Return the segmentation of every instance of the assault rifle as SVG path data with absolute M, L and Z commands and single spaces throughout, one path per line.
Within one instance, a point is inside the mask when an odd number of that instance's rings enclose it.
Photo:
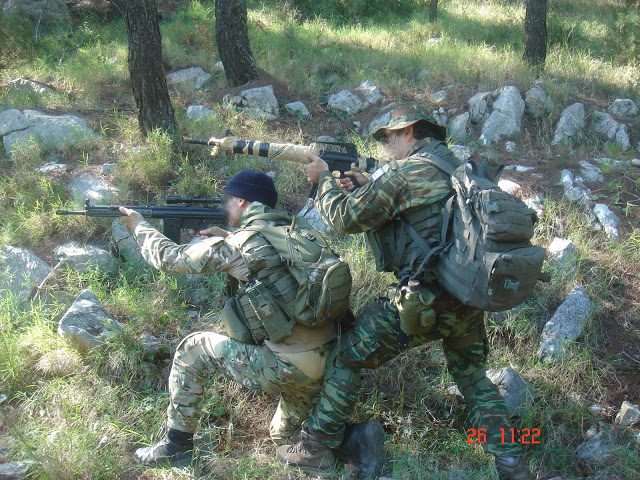
M 289 161 L 305 165 L 309 163 L 309 159 L 304 155 L 303 151 L 308 150 L 322 158 L 328 165 L 330 171 L 338 171 L 344 177 L 344 172 L 351 170 L 372 173 L 376 167 L 376 159 L 358 154 L 355 144 L 346 142 L 316 142 L 308 146 L 292 144 L 267 143 L 258 141 L 245 141 L 232 136 L 221 138 L 211 138 L 207 140 L 200 140 L 187 137 L 183 137 L 183 141 L 188 144 L 206 145 L 212 148 L 211 155 L 216 156 L 220 150 L 230 151 L 235 154 L 251 155 Z M 314 185 L 309 195 L 310 199 L 314 197 L 318 186 Z M 322 147 L 322 145 L 331 145 L 342 151 L 330 150 Z M 354 177 L 350 177 L 356 188 L 360 187 Z
M 212 208 L 195 204 L 221 204 L 223 200 L 219 198 L 167 196 L 166 200 L 169 206 L 153 206 L 125 205 L 125 207 L 136 211 L 146 218 L 155 218 L 163 220 L 163 234 L 168 238 L 176 243 L 180 243 L 180 237 L 181 229 L 194 229 L 198 230 L 213 225 L 221 225 L 226 223 L 227 215 L 223 208 Z M 92 205 L 88 199 L 85 202 L 85 209 L 76 211 L 64 210 L 56 210 L 57 215 L 83 215 L 89 217 L 114 218 L 124 216 L 119 210 L 120 205 Z M 187 205 L 175 205 L 180 203 Z

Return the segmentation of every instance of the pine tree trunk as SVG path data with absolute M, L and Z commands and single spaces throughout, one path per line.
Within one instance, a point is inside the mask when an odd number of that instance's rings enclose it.
M 534 66 L 543 66 L 546 58 L 547 42 L 547 0 L 528 0 L 526 9 L 525 20 L 525 43 L 524 58 L 527 63 Z
M 215 0 L 216 20 L 215 30 L 218 49 L 228 82 L 232 86 L 238 86 L 257 79 L 260 75 L 249 41 L 247 26 L 247 15 L 246 0 Z
M 434 23 L 437 21 L 437 12 L 438 0 L 430 0 L 429 9 L 429 22 Z
M 162 45 L 155 0 L 129 0 L 119 3 L 123 6 L 128 35 L 128 60 L 131 81 L 141 133 L 145 136 L 153 129 L 158 128 L 173 134 L 178 131 L 173 108 L 171 104 L 162 61 Z

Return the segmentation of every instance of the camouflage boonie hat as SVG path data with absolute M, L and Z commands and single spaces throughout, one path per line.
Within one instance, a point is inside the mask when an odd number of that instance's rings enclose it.
M 430 136 L 438 140 L 446 141 L 446 127 L 438 125 L 434 118 L 424 113 L 418 105 L 406 105 L 395 108 L 391 113 L 390 118 L 386 126 L 379 128 L 371 134 L 376 141 L 385 141 L 385 130 L 399 130 L 408 126 L 421 122 L 429 126 Z

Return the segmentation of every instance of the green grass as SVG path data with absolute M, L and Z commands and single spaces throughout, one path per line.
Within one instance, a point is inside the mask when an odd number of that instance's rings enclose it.
M 0 444 L 10 445 L 9 459 L 35 460 L 34 477 L 45 479 L 90 478 L 193 478 L 187 471 L 146 469 L 134 464 L 131 453 L 135 446 L 152 443 L 161 435 L 167 401 L 166 381 L 172 353 L 180 339 L 192 331 L 219 329 L 224 279 L 219 275 L 195 282 L 122 263 L 116 274 L 94 270 L 81 274 L 64 269 L 48 288 L 42 302 L 20 306 L 11 298 L 0 301 L 0 391 L 9 397 L 0 406 Z M 0 244 L 31 248 L 46 256 L 52 247 L 70 239 L 109 244 L 110 223 L 79 217 L 57 217 L 54 210 L 73 205 L 64 177 L 39 174 L 35 169 L 53 159 L 71 165 L 72 175 L 94 171 L 106 161 L 120 164 L 114 178 L 121 203 L 162 203 L 164 195 L 218 196 L 226 180 L 246 167 L 273 172 L 282 207 L 293 212 L 305 202 L 308 186 L 303 166 L 223 153 L 213 158 L 204 146 L 175 152 L 167 136 L 155 131 L 144 140 L 139 133 L 128 77 L 126 29 L 123 20 L 107 23 L 88 18 L 67 29 L 19 40 L 23 56 L 0 72 L 1 84 L 21 76 L 54 86 L 56 93 L 45 98 L 7 88 L 0 89 L 0 110 L 34 108 L 86 114 L 102 138 L 85 147 L 51 153 L 37 144 L 22 147 L 16 155 L 0 158 Z M 379 2 L 260 2 L 252 0 L 248 4 L 249 36 L 259 67 L 288 87 L 287 100 L 303 99 L 309 105 L 330 94 L 371 79 L 389 99 L 404 101 L 452 85 L 458 108 L 474 93 L 515 83 L 524 94 L 539 74 L 522 61 L 525 2 L 454 0 L 440 3 L 438 23 L 429 24 L 425 1 L 403 0 L 394 13 Z M 578 251 L 578 269 L 570 274 L 548 267 L 554 278 L 521 307 L 487 322 L 492 349 L 488 367 L 512 365 L 532 382 L 537 401 L 515 424 L 543 430 L 543 445 L 527 450 L 527 462 L 544 471 L 556 469 L 571 477 L 575 449 L 591 425 L 600 422 L 586 408 L 599 401 L 612 411 L 607 391 L 622 358 L 607 358 L 601 324 L 613 317 L 630 337 L 637 338 L 637 304 L 623 310 L 640 264 L 639 232 L 628 227 L 620 242 L 608 241 L 590 228 L 592 218 L 570 203 L 551 198 L 536 233 L 537 244 L 546 245 L 556 236 L 572 239 Z M 467 444 L 464 405 L 446 392 L 452 383 L 438 342 L 408 351 L 374 372 L 365 370 L 361 399 L 351 418 L 357 422 L 377 417 L 386 427 L 386 476 L 399 479 L 448 479 L 451 468 L 477 479 L 495 478 L 491 456 Z M 522 150 L 530 148 L 549 159 L 554 154 L 547 144 L 558 116 L 565 105 L 591 98 L 606 105 L 616 98 L 635 97 L 640 76 L 637 33 L 640 23 L 637 8 L 616 0 L 565 0 L 550 3 L 548 64 L 540 77 L 557 104 L 550 118 L 534 122 L 540 136 L 527 131 Z M 219 375 L 208 382 L 199 439 L 199 478 L 299 478 L 299 474 L 276 463 L 267 430 L 278 396 L 248 391 Z M 181 133 L 198 138 L 221 137 L 228 127 L 237 136 L 268 141 L 308 143 L 327 131 L 356 143 L 360 152 L 380 159 L 381 146 L 352 134 L 333 118 L 317 115 L 305 123 L 269 123 L 249 119 L 223 107 L 214 95 L 227 86 L 225 76 L 217 73 L 208 83 L 208 92 L 187 88 L 170 91 Z M 197 65 L 211 72 L 217 60 L 213 1 L 178 2 L 161 23 L 164 63 L 170 70 Z M 89 287 L 125 329 L 102 350 L 81 355 L 57 335 L 57 321 L 81 290 Z M 595 305 L 584 333 L 562 364 L 542 365 L 535 354 L 541 327 L 575 284 L 584 284 Z M 352 306 L 357 313 L 393 281 L 390 275 L 376 272 L 364 235 L 332 237 L 332 246 L 351 264 L 354 280 Z M 607 182 L 606 188 L 630 216 L 621 222 L 632 222 L 639 203 L 627 199 L 639 187 L 631 170 Z M 632 478 L 639 468 L 636 448 L 632 442 L 618 450 L 614 464 L 601 471 Z M 566 154 L 568 159 L 630 156 L 587 136 L 585 144 Z M 186 108 L 197 102 L 215 111 L 215 118 L 204 121 L 187 121 Z M 153 354 L 141 346 L 145 332 L 160 339 L 161 349 Z M 637 121 L 628 126 L 633 139 L 639 134 Z M 499 151 L 480 149 L 490 158 L 499 158 Z

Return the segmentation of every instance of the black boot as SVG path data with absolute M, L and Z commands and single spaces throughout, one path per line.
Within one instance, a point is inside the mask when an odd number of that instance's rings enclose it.
M 495 457 L 495 462 L 498 473 L 498 478 L 501 480 L 534 480 L 533 476 L 526 465 L 522 457 Z
M 193 434 L 187 433 L 172 429 L 169 429 L 166 435 L 158 442 L 154 445 L 137 449 L 134 454 L 137 461 L 145 465 L 155 467 L 184 467 L 192 464 L 194 446 L 193 441 Z
M 375 421 L 353 424 L 348 422 L 345 426 L 345 435 L 341 448 L 351 455 L 358 465 L 359 473 L 359 478 L 368 479 L 380 476 L 385 462 L 384 443 L 384 431 L 380 422 L 376 420 Z

